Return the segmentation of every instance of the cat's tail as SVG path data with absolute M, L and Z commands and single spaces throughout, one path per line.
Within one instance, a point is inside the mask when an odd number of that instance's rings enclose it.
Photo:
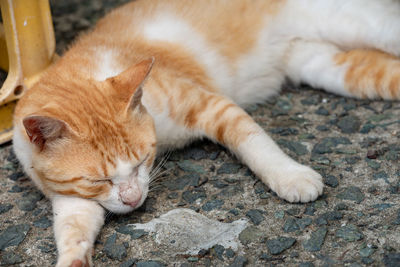
M 395 56 L 389 54 L 378 50 L 366 49 L 357 49 L 344 51 L 332 44 L 323 42 L 296 40 L 292 42 L 287 57 L 287 76 L 295 82 L 299 83 L 301 82 L 306 83 L 316 88 L 322 88 L 327 91 L 346 96 L 352 96 L 360 98 L 370 98 L 368 99 L 381 98 L 391 100 L 400 99 L 400 59 Z

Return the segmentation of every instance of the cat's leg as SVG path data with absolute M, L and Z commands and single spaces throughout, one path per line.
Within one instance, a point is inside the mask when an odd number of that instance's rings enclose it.
M 282 198 L 290 202 L 308 202 L 314 200 L 322 193 L 323 185 L 320 175 L 309 167 L 299 164 L 284 153 L 267 134 L 244 110 L 222 95 L 211 93 L 203 90 L 193 89 L 189 89 L 186 87 L 188 99 L 185 100 L 177 98 L 173 100 L 176 107 L 180 107 L 181 110 L 175 114 L 185 114 L 175 120 L 180 124 L 183 125 L 196 136 L 201 132 L 211 139 L 216 141 L 224 145 L 234 153 L 266 184 Z M 185 103 L 185 105 L 179 104 L 176 103 Z
M 368 48 L 375 48 L 395 55 L 400 56 L 400 1 L 396 0 L 289 0 L 282 19 L 282 30 L 289 29 L 295 35 L 308 40 L 321 40 L 333 43 L 345 49 Z
M 286 70 L 288 77 L 295 82 L 301 82 L 306 83 L 316 88 L 321 88 L 334 93 L 346 96 L 353 96 L 361 98 L 367 98 L 400 99 L 400 60 L 394 56 L 377 50 L 361 49 L 346 51 L 342 51 L 334 45 L 328 43 L 311 41 L 296 40 L 292 42 L 290 50 L 287 55 Z
M 54 229 L 58 252 L 59 255 L 56 267 L 81 267 L 92 266 L 92 254 L 94 241 L 101 227 L 104 223 L 104 209 L 96 202 L 84 199 L 71 197 L 56 196 L 52 200 L 54 216 Z

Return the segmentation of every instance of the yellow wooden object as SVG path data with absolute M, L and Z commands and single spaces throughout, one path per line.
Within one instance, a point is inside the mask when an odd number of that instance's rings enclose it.
M 0 27 L 0 67 L 8 72 L 7 78 L 0 90 L 0 144 L 10 140 L 12 136 L 12 111 L 18 98 L 37 81 L 41 73 L 52 63 L 55 58 L 55 41 L 49 4 L 49 0 L 0 0 L 0 6 L 4 26 Z

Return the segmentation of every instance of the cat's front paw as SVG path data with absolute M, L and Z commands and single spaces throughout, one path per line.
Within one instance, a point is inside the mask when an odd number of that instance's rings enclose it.
M 286 170 L 274 177 L 270 184 L 271 189 L 276 192 L 278 196 L 290 202 L 309 202 L 315 200 L 318 196 L 322 194 L 323 190 L 323 184 L 321 175 L 316 172 L 310 168 L 302 165 L 297 166 L 288 168 Z
M 91 254 L 92 249 L 90 247 L 88 242 L 86 241 L 82 241 L 78 243 L 76 247 L 70 248 L 60 255 L 57 261 L 56 267 L 91 267 L 92 265 Z

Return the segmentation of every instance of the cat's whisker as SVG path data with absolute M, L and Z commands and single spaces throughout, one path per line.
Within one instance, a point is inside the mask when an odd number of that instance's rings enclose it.
M 151 171 L 149 175 L 150 181 L 154 180 L 159 174 L 159 171 L 160 173 L 162 167 L 164 166 L 172 152 L 170 151 L 168 151 L 165 155 L 160 161 L 155 168 Z
M 157 166 L 153 169 L 151 173 L 153 173 L 157 171 L 165 164 L 172 152 L 171 150 L 168 150 L 164 155 L 162 159 L 158 162 Z
M 162 184 L 154 186 L 153 187 L 149 189 L 149 193 L 156 191 L 164 186 L 160 185 Z

